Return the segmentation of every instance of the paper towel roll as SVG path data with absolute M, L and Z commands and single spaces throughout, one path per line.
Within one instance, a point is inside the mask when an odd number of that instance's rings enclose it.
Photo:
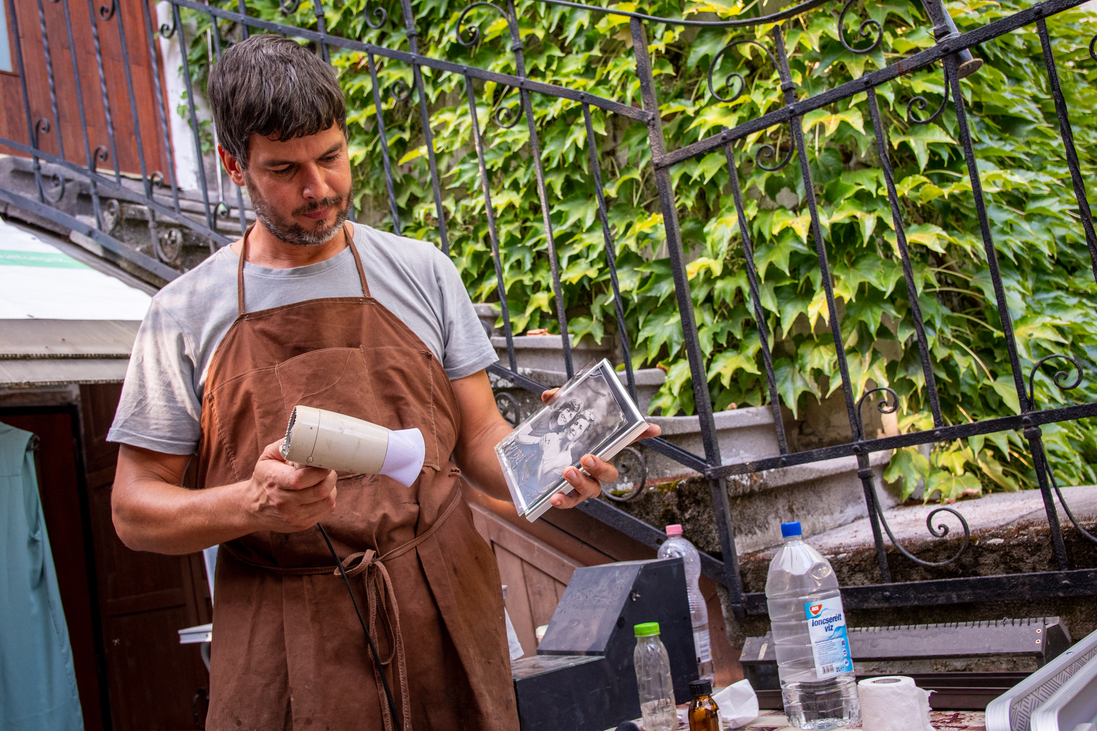
M 904 676 L 886 676 L 859 681 L 858 688 L 862 718 L 862 727 L 864 731 L 934 731 L 929 719 L 928 692 L 917 687 L 912 678 Z

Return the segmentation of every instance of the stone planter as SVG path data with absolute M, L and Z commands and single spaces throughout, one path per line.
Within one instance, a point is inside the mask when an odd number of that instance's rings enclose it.
M 768 407 L 753 407 L 713 413 L 722 464 L 730 464 L 779 455 L 779 449 L 775 431 L 772 410 Z M 705 455 L 698 416 L 681 416 L 677 417 L 649 417 L 649 421 L 660 426 L 664 439 L 704 459 Z M 697 474 L 674 460 L 652 450 L 644 450 L 649 481 L 667 482 L 692 476 Z
M 513 337 L 517 364 L 519 368 L 544 371 L 566 372 L 563 351 L 563 342 L 559 335 L 526 336 Z M 572 363 L 576 371 L 595 363 L 603 358 L 612 358 L 614 352 L 610 346 L 592 343 L 586 337 L 577 344 L 572 337 L 571 342 Z M 502 364 L 509 367 L 506 337 L 492 336 L 491 341 Z

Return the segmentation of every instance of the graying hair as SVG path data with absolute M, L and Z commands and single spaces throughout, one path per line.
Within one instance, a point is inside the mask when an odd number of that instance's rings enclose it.
M 287 140 L 316 134 L 337 124 L 346 136 L 346 104 L 332 68 L 294 40 L 274 34 L 260 34 L 232 45 L 211 69 L 207 85 L 207 94 L 221 146 L 246 168 L 251 134 L 256 134 L 278 140 Z

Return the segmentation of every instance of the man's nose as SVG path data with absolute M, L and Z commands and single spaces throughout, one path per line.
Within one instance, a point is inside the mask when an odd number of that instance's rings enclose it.
M 328 185 L 325 172 L 321 167 L 315 164 L 309 164 L 302 169 L 302 195 L 307 199 L 313 199 L 320 200 L 330 196 L 332 193 L 332 188 Z

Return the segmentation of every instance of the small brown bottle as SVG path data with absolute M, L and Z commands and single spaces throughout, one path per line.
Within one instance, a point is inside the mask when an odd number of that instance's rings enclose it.
M 688 712 L 689 731 L 721 731 L 721 724 L 717 705 L 711 696 L 712 688 L 711 681 L 704 679 L 693 681 L 689 685 L 692 697 Z

